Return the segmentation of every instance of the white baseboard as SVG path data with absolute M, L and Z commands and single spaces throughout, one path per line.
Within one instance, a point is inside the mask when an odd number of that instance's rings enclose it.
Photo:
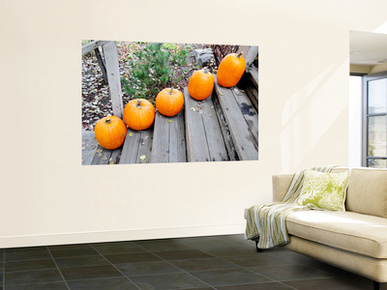
M 30 235 L 10 236 L 0 237 L 0 248 L 28 247 L 35 246 L 42 246 L 89 243 L 127 241 L 156 239 L 177 238 L 220 235 L 235 234 L 240 234 L 244 233 L 245 227 L 245 223 L 238 223 L 234 224 L 201 225 L 178 227 L 148 228 L 136 229 L 114 230 L 67 233 L 40 234 L 34 235 Z

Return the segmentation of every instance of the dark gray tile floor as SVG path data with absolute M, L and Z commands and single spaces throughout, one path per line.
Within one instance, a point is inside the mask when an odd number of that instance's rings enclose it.
M 255 251 L 253 242 L 244 240 L 241 234 L 224 236 L 121 242 L 6 249 L 0 249 L 0 289 L 113 289 L 217 289 L 221 290 L 262 289 L 373 289 L 372 281 L 282 248 L 274 249 L 259 253 Z M 387 290 L 387 283 L 380 286 L 382 290 Z

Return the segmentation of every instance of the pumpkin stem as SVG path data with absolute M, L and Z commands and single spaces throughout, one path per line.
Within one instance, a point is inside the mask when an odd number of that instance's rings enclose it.
M 207 67 L 204 68 L 204 72 L 206 75 L 209 71 L 209 68 Z
M 140 108 L 141 108 L 141 106 L 142 100 L 137 100 L 137 107 Z
M 172 86 L 170 91 L 169 94 L 172 95 L 173 93 L 173 86 Z
M 111 119 L 109 118 L 108 117 L 105 121 L 106 124 L 110 124 L 111 123 Z
M 239 58 L 242 56 L 243 52 L 241 52 L 236 56 Z

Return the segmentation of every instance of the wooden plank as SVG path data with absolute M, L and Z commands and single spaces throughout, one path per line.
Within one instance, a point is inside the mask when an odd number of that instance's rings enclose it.
M 254 134 L 252 133 L 246 120 L 237 102 L 232 90 L 220 86 L 217 81 L 215 76 L 215 87 L 219 101 L 221 107 L 223 111 L 232 137 L 240 160 L 258 160 L 258 141 Z
M 235 86 L 232 90 L 235 98 L 250 130 L 254 137 L 254 141 L 255 139 L 258 143 L 258 114 L 249 97 L 244 93 L 236 87 Z
M 108 41 L 104 41 L 96 40 L 97 41 L 92 41 L 88 44 L 83 46 L 82 49 L 82 55 L 84 55 L 92 51 L 96 48 L 100 46 L 102 46 L 107 43 L 108 43 Z
M 199 102 L 191 98 L 186 87 L 184 93 L 186 104 L 186 127 L 187 141 L 188 161 L 225 161 L 229 159 L 220 126 L 213 103 L 210 97 L 203 101 Z
M 156 112 L 156 116 L 154 128 L 154 132 L 151 157 L 151 162 L 154 163 L 179 162 L 186 162 L 186 157 L 184 123 L 184 107 L 181 112 L 177 115 L 173 117 L 167 117 L 162 115 L 158 112 Z
M 162 115 L 157 111 L 154 124 L 154 132 L 152 149 L 151 160 L 152 163 L 164 163 L 169 162 L 169 127 L 168 118 Z
M 211 161 L 228 161 L 229 159 L 226 148 L 221 129 L 212 100 L 212 96 L 211 96 L 202 103 L 202 108 L 201 113 L 202 119 L 206 134 L 207 144 L 209 149 Z
M 258 86 L 258 68 L 253 64 L 251 64 L 247 69 L 246 71 L 250 76 L 252 83 L 258 88 L 259 84 Z
M 84 130 L 82 130 L 82 165 L 91 165 L 96 152 L 97 151 L 98 143 L 95 137 L 94 131 Z
M 153 130 L 152 128 L 142 131 L 136 131 L 128 128 L 127 134 L 124 142 L 119 163 L 122 164 L 133 164 L 148 163 L 150 162 L 151 152 L 153 137 Z
M 115 152 L 115 155 L 119 154 L 119 153 L 121 150 L 121 148 L 120 148 L 113 150 L 105 149 L 99 145 L 93 159 L 92 164 L 93 165 L 106 165 L 110 164 L 111 160 L 112 153 Z
M 249 67 L 253 62 L 257 56 L 258 54 L 258 46 L 250 46 L 248 53 L 245 55 L 246 67 Z
M 189 96 L 188 89 L 187 87 L 184 88 L 185 108 L 185 123 L 186 131 L 187 153 L 187 160 L 191 162 L 210 161 L 211 159 L 210 153 L 208 149 L 204 126 L 200 112 L 200 108 L 198 106 L 198 102 Z
M 118 56 L 116 43 L 115 41 L 111 41 L 103 45 L 103 49 L 108 81 L 109 87 L 112 106 L 113 114 L 114 115 L 122 119 L 123 107 L 122 95 L 121 86 L 121 82 L 120 78 Z
M 142 163 L 142 164 L 146 163 L 150 163 L 151 158 L 152 142 L 153 140 L 152 133 L 151 129 L 149 129 L 145 131 L 140 131 L 140 138 L 138 148 L 138 153 L 136 161 L 136 163 Z
M 106 68 L 105 63 L 103 59 L 99 48 L 98 47 L 94 49 L 95 54 L 99 65 L 104 79 L 105 83 L 108 83 Z
M 228 152 L 229 160 L 234 161 L 240 160 L 239 159 L 239 157 L 235 148 L 235 144 L 234 143 L 226 120 L 218 99 L 216 96 L 213 96 L 212 99 L 219 123 L 227 151 Z M 215 95 L 215 93 L 212 94 Z
M 187 160 L 186 146 L 185 131 L 185 122 L 184 117 L 185 107 L 184 105 L 180 113 L 172 118 L 170 123 L 169 141 L 170 150 L 169 153 L 169 162 L 186 162 Z
M 257 112 L 258 112 L 258 90 L 255 86 L 251 85 L 247 85 L 246 87 L 243 87 L 246 93 L 254 107 Z

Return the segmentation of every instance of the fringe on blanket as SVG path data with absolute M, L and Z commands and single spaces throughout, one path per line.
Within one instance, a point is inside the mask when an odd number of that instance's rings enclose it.
M 257 247 L 260 249 L 266 249 L 284 245 L 290 241 L 286 226 L 286 218 L 291 212 L 299 210 L 307 210 L 311 209 L 305 206 L 300 206 L 296 204 L 302 188 L 304 179 L 304 170 L 296 172 L 286 193 L 281 202 L 276 202 L 268 204 L 254 205 L 247 210 L 245 239 L 258 240 Z M 338 165 L 331 165 L 327 166 L 315 167 L 311 169 L 321 172 L 329 172 Z

